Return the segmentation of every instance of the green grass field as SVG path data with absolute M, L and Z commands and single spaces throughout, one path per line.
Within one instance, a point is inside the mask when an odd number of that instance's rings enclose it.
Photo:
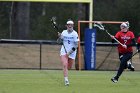
M 140 72 L 135 72 L 125 71 L 120 79 L 118 83 L 112 83 L 110 79 L 111 77 L 115 75 L 116 71 L 77 71 L 73 70 L 69 71 L 69 76 L 70 86 L 64 86 L 62 70 L 0 70 L 0 93 L 138 93 L 139 90 L 140 92 Z

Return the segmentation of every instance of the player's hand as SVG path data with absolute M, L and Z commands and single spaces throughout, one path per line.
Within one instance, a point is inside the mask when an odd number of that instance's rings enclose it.
M 140 44 L 136 43 L 136 46 L 137 52 L 140 52 Z
M 67 57 L 72 53 L 69 52 L 65 55 L 67 55 Z
M 67 53 L 67 57 L 68 56 L 73 53 L 73 50 L 71 50 Z
M 110 37 L 113 39 L 116 37 L 112 35 Z
M 123 48 L 127 49 L 127 45 L 123 44 L 125 45 L 122 45 Z
M 69 56 L 68 52 L 66 55 L 65 53 L 66 58 L 70 57 Z
M 61 33 L 59 31 L 58 33 L 58 37 L 61 37 Z
M 60 38 L 58 38 L 57 41 L 58 44 L 60 44 L 64 41 Z

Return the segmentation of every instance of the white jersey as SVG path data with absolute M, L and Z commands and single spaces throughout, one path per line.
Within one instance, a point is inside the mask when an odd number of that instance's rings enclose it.
M 63 32 L 61 34 L 61 39 L 63 40 L 63 44 L 60 51 L 60 55 L 64 55 L 70 51 L 71 51 L 74 46 L 75 48 L 75 42 L 78 42 L 79 40 L 79 38 L 77 32 L 74 30 L 70 33 L 69 34 L 67 30 L 63 30 Z M 76 51 L 73 52 L 73 53 L 69 55 L 69 58 L 75 59 L 76 55 Z M 64 46 L 63 47 L 63 45 L 64 45 Z M 65 47 L 65 48 L 64 49 L 64 47 Z

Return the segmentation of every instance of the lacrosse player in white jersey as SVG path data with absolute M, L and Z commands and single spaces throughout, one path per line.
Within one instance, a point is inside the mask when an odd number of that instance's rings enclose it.
M 67 21 L 66 25 L 67 29 L 62 31 L 62 33 L 58 33 L 59 38 L 58 39 L 57 41 L 60 41 L 58 42 L 62 41 L 62 46 L 60 52 L 60 57 L 63 67 L 64 81 L 66 86 L 69 85 L 68 74 L 68 69 L 71 69 L 73 62 L 75 61 L 76 55 L 78 44 L 79 38 L 77 32 L 73 29 L 74 25 L 74 22 L 72 20 L 68 20 L 70 21 Z

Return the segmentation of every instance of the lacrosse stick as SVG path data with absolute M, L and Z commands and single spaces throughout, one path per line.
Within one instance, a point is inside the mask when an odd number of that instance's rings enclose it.
M 51 19 L 52 25 L 57 31 L 58 29 L 58 27 L 56 21 L 56 17 L 52 17 Z
M 137 49 L 135 53 L 133 53 L 133 54 L 130 59 L 129 59 L 132 64 L 132 60 L 133 56 L 135 56 L 138 52 L 139 56 L 139 60 L 140 58 L 140 48 L 138 44 L 136 44 L 136 49 Z
M 132 65 L 132 60 L 133 56 L 134 56 L 138 53 L 139 53 L 140 50 L 138 50 L 134 53 L 133 54 L 129 60 L 127 60 L 131 62 Z
M 104 27 L 100 22 L 96 22 L 95 24 L 94 22 L 94 27 L 96 27 L 103 31 L 105 31 L 110 37 L 114 36 L 110 34 Z M 114 37 L 112 38 L 121 45 L 124 46 L 124 44 L 123 44 Z
M 56 29 L 57 33 L 59 33 L 59 29 L 57 24 L 56 21 L 56 17 L 52 17 L 51 20 L 53 28 Z M 62 44 L 63 46 L 66 53 L 67 53 L 67 51 L 63 43 Z
M 138 52 L 139 54 L 139 50 L 137 50 L 132 56 L 132 57 L 136 55 Z

